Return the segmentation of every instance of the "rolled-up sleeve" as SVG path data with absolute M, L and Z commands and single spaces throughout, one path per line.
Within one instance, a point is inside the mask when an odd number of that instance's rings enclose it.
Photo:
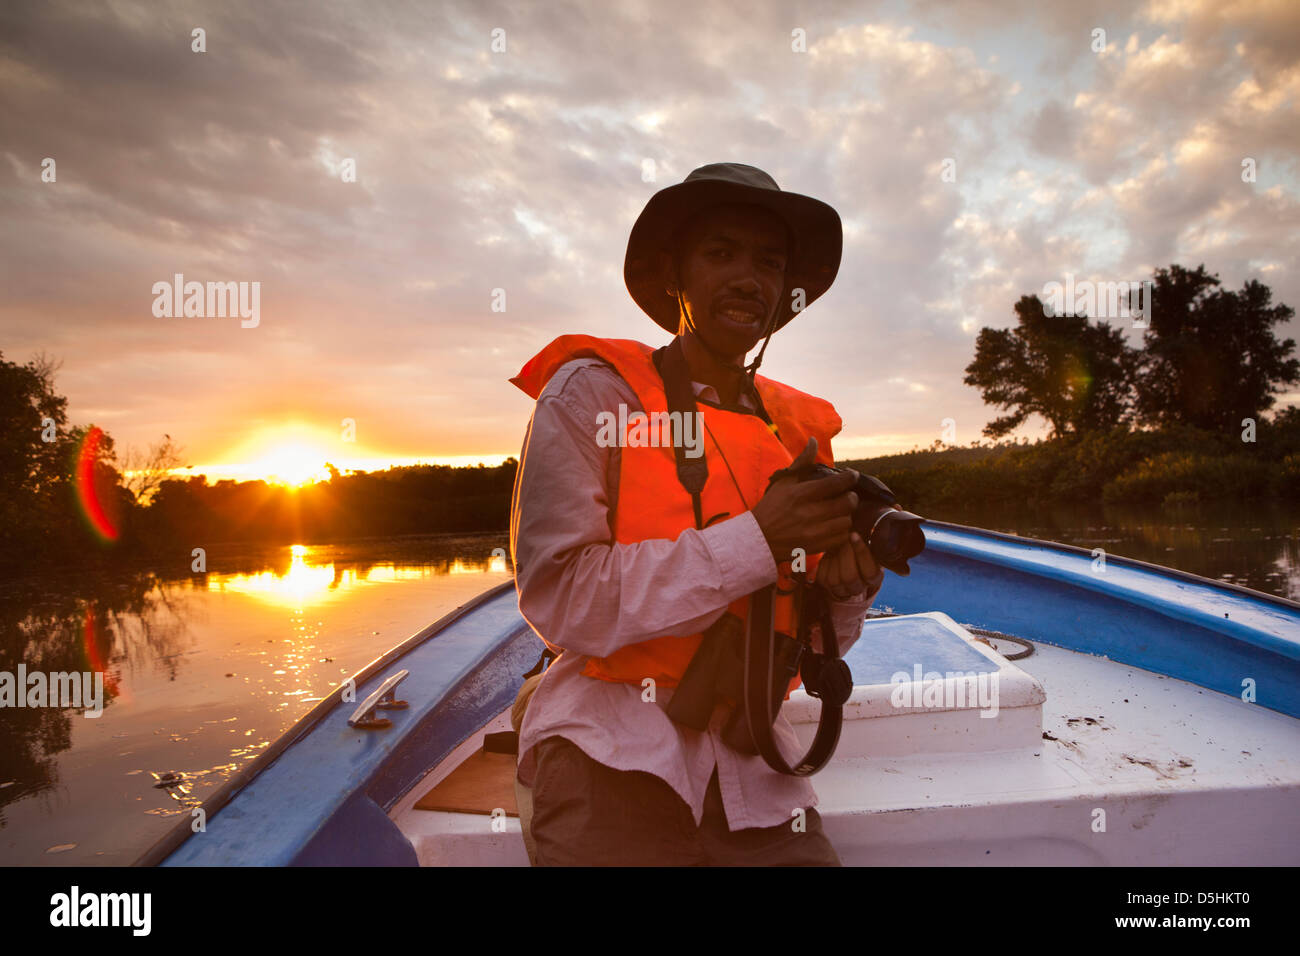
M 867 613 L 883 583 L 883 572 L 881 578 L 872 582 L 872 586 L 862 596 L 848 600 L 831 602 L 831 618 L 836 634 L 839 657 L 844 656 L 860 636 L 862 625 Z M 824 651 L 820 624 L 814 624 L 810 631 L 810 635 L 814 648 L 819 651 Z
M 598 412 L 627 404 L 629 411 L 640 410 L 634 392 L 609 367 L 588 363 L 568 363 L 558 371 L 538 398 L 525 439 L 512 503 L 511 532 L 520 612 L 539 635 L 554 647 L 602 658 L 624 646 L 664 635 L 697 633 L 719 618 L 729 604 L 776 580 L 778 571 L 756 519 L 748 511 L 703 530 L 685 529 L 674 539 L 653 539 L 627 544 L 613 542 L 612 519 L 616 503 L 619 448 L 600 447 L 596 441 Z

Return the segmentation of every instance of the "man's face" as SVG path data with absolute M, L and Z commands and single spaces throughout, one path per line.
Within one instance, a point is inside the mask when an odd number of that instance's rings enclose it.
M 742 359 L 762 338 L 768 321 L 780 304 L 784 289 L 787 252 L 787 233 L 783 221 L 772 212 L 754 205 L 726 205 L 709 208 L 690 224 L 683 235 L 680 274 L 682 295 L 700 337 L 717 353 Z

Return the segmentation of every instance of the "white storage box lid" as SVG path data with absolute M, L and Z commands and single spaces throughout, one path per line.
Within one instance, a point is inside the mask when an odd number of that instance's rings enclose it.
M 976 638 L 941 611 L 866 619 L 859 638 L 845 658 L 853 674 L 855 688 L 844 709 L 844 724 L 836 757 L 1003 750 L 1042 746 L 1042 705 L 1047 697 L 1039 682 Z M 801 688 L 782 707 L 805 748 L 812 739 L 821 705 Z

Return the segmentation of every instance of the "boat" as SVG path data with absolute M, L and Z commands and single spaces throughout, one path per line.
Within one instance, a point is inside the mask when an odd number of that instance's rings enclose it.
M 1300 602 L 1115 555 L 940 521 L 926 521 L 927 545 L 907 577 L 890 576 L 847 659 L 855 682 L 836 755 L 813 779 L 825 830 L 846 865 L 1295 865 L 1300 862 Z M 520 614 L 513 582 L 492 588 L 380 656 L 326 698 L 138 859 L 138 866 L 527 866 L 526 793 L 515 790 L 510 710 L 543 645 Z M 804 745 L 811 739 L 819 705 L 800 689 L 783 705 Z

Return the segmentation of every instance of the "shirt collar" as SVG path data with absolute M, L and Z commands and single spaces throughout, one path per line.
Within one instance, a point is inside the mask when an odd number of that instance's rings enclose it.
M 708 384 L 693 382 L 691 384 L 696 397 L 721 405 L 719 396 L 715 388 Z M 746 394 L 741 394 L 738 400 L 739 406 L 751 411 L 757 411 L 752 398 Z

